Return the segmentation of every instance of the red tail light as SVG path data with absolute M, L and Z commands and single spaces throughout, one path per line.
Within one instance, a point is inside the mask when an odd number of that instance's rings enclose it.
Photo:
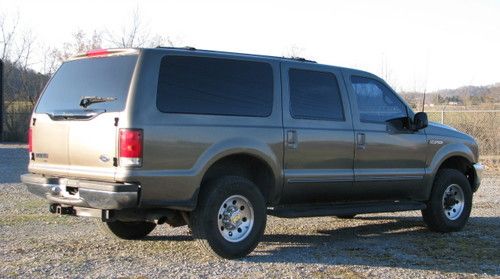
M 100 56 L 104 56 L 109 54 L 110 52 L 106 49 L 97 49 L 95 50 L 91 50 L 85 53 L 87 57 Z
M 28 133 L 28 151 L 31 153 L 33 151 L 32 144 L 32 128 L 29 128 Z
M 120 166 L 141 166 L 142 162 L 143 152 L 143 131 L 139 129 L 119 129 L 119 162 Z

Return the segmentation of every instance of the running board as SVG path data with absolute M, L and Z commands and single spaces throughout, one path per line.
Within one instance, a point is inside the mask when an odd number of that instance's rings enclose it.
M 426 204 L 421 202 L 407 201 L 398 201 L 396 202 L 367 202 L 345 203 L 314 205 L 293 205 L 281 206 L 268 209 L 267 213 L 273 216 L 285 218 L 308 217 L 333 216 L 362 214 L 371 213 L 394 212 L 402 211 L 421 210 L 426 209 Z

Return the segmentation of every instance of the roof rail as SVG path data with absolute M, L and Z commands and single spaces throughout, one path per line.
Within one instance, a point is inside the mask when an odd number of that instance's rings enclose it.
M 166 49 L 177 50 L 185 50 L 194 51 L 198 50 L 202 52 L 217 53 L 222 53 L 238 55 L 254 56 L 268 58 L 287 60 L 291 60 L 300 62 L 313 63 L 317 63 L 316 61 L 310 60 L 300 57 L 293 56 L 289 57 L 281 56 L 282 57 L 275 56 L 261 55 L 245 53 L 229 52 L 221 51 L 209 50 L 197 49 L 193 47 L 189 46 L 179 47 L 168 46 L 164 46 L 158 45 L 160 46 L 156 46 L 156 48 Z
M 302 57 L 299 57 L 293 56 L 289 58 L 287 59 L 289 59 L 302 62 L 317 63 L 316 61 L 306 59 Z
M 179 47 L 167 46 L 163 46 L 160 45 L 156 46 L 156 48 L 173 49 L 181 49 L 194 50 L 198 50 L 194 47 L 190 46 Z

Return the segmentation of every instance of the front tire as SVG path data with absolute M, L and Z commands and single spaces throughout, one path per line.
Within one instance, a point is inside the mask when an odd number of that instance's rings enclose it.
M 190 223 L 194 237 L 201 248 L 211 254 L 222 258 L 231 259 L 240 258 L 245 256 L 252 252 L 258 244 L 264 233 L 267 218 L 265 200 L 257 186 L 252 182 L 246 178 L 234 176 L 225 176 L 210 182 L 204 185 L 200 193 L 198 206 L 190 215 Z
M 422 210 L 423 218 L 430 230 L 438 232 L 449 232 L 461 230 L 467 222 L 472 208 L 472 193 L 469 181 L 464 174 L 454 169 L 444 169 L 437 172 L 429 202 L 426 209 Z
M 152 222 L 148 222 L 144 221 L 140 222 L 124 222 L 120 221 L 104 222 L 99 219 L 95 219 L 99 227 L 102 232 L 110 236 L 121 239 L 129 240 L 142 239 L 154 230 L 156 226 L 156 224 Z

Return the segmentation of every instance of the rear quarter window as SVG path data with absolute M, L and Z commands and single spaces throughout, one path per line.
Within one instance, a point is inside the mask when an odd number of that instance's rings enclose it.
M 184 56 L 166 56 L 162 59 L 160 68 L 157 95 L 157 107 L 161 112 L 170 113 L 205 114 L 217 115 L 250 116 L 265 117 L 271 115 L 273 103 L 273 76 L 271 64 L 261 62 L 202 57 Z

